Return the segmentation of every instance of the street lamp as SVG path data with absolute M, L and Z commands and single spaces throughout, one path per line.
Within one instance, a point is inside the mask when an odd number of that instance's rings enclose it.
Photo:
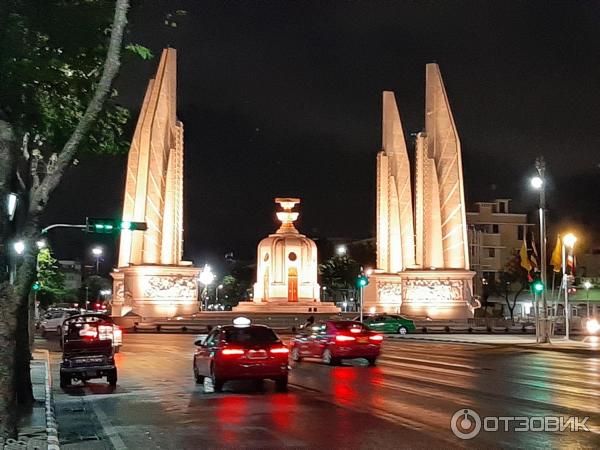
M 567 257 L 566 248 L 568 247 L 571 253 L 577 239 L 571 232 L 563 236 L 562 255 L 562 280 L 564 293 L 565 303 L 565 314 L 565 337 L 567 341 L 569 338 L 569 328 L 570 312 L 568 304 L 568 286 L 566 270 L 566 261 Z
M 223 289 L 223 285 L 222 284 L 218 285 L 215 289 L 215 291 L 216 301 L 214 301 L 218 304 L 219 303 L 218 298 L 218 291 L 221 289 Z
M 346 255 L 347 253 L 347 247 L 344 245 L 338 245 L 336 249 L 336 253 L 340 256 Z
M 100 273 L 99 272 L 99 263 L 100 257 L 103 253 L 103 250 L 99 247 L 96 247 L 92 248 L 92 253 L 96 258 L 96 274 Z
M 547 245 L 546 232 L 545 201 L 545 159 L 541 156 L 536 158 L 535 165 L 538 175 L 530 180 L 532 188 L 539 190 L 539 214 L 540 236 L 541 264 L 540 270 L 541 272 L 541 281 L 543 289 L 539 292 L 542 298 L 543 316 L 543 331 L 540 336 L 540 342 L 545 343 L 550 342 L 548 322 L 548 314 L 546 290 L 547 282 L 547 272 L 546 249 Z M 539 327 L 536 322 L 536 329 Z
M 39 250 L 40 250 L 46 247 L 46 242 L 43 240 L 39 240 L 35 242 L 38 249 Z
M 212 273 L 210 265 L 205 265 L 198 278 L 199 282 L 205 286 L 205 291 L 207 295 L 208 293 L 208 288 L 213 282 L 216 276 Z M 205 309 L 207 309 L 208 303 L 208 294 L 205 298 Z
M 14 250 L 18 255 L 22 255 L 24 253 L 25 247 L 25 243 L 21 240 L 14 242 L 13 246 Z
M 587 311 L 587 316 L 589 319 L 590 315 L 590 311 L 589 296 L 589 290 L 592 286 L 592 283 L 588 280 L 586 280 L 583 284 L 583 285 L 586 290 Z

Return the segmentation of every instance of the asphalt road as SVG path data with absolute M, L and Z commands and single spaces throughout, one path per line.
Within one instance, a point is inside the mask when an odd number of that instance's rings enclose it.
M 454 447 L 517 448 L 600 447 L 600 358 L 549 351 L 517 350 L 510 347 L 387 340 L 377 367 L 368 367 L 359 360 L 337 368 L 307 361 L 293 366 L 288 393 L 276 393 L 272 382 L 267 382 L 261 387 L 251 382 L 228 383 L 222 394 L 204 394 L 201 386 L 195 384 L 191 368 L 193 335 L 128 334 L 124 336 L 124 347 L 118 355 L 119 383 L 114 390 L 101 380 L 93 380 L 86 385 L 75 386 L 64 392 L 55 384 L 54 390 L 61 443 L 63 449 L 145 448 L 178 449 L 233 448 L 309 448 L 313 449 L 352 448 L 449 448 Z M 473 440 L 460 440 L 452 433 L 450 423 L 454 412 L 466 408 L 473 410 L 482 417 L 501 416 L 590 416 L 586 424 L 590 432 L 503 432 L 481 431 Z M 57 381 L 60 353 L 52 352 L 53 376 Z M 57 350 L 56 342 L 47 342 L 52 350 Z M 510 429 L 519 424 L 510 422 Z

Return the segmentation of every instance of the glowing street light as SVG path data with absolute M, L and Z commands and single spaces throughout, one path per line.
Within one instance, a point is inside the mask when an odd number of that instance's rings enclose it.
M 46 247 L 47 244 L 46 243 L 44 240 L 40 240 L 36 241 L 37 248 L 40 250 Z
M 535 189 L 540 189 L 543 187 L 544 183 L 543 179 L 541 177 L 537 176 L 536 176 L 532 178 L 531 178 L 530 182 L 532 187 Z
M 99 262 L 100 258 L 103 253 L 103 252 L 102 248 L 98 247 L 94 247 L 93 249 L 92 247 L 92 253 L 96 258 L 96 274 L 100 273 L 99 272 Z
M 199 274 L 198 281 L 205 286 L 205 292 L 208 293 L 208 289 L 210 285 L 215 281 L 216 275 L 212 272 L 211 268 L 207 263 Z M 205 301 L 205 310 L 208 306 L 208 296 L 206 296 Z
M 338 245 L 336 249 L 336 253 L 340 256 L 346 255 L 347 253 L 347 247 L 344 245 Z
M 219 290 L 223 289 L 223 284 L 219 284 L 215 289 L 215 294 L 216 298 L 215 302 L 218 304 L 219 303 L 218 298 L 218 294 Z
M 569 234 L 564 235 L 562 241 L 563 242 L 562 249 L 562 279 L 564 294 L 565 304 L 565 308 L 564 312 L 565 316 L 565 337 L 568 341 L 569 337 L 569 329 L 570 313 L 568 303 L 568 286 L 566 270 L 566 265 L 567 255 L 566 250 L 568 246 L 570 253 L 573 253 L 573 248 L 577 239 L 572 233 L 567 233 Z
M 21 240 L 14 242 L 13 247 L 14 251 L 19 255 L 21 255 L 24 253 L 25 247 L 25 243 Z

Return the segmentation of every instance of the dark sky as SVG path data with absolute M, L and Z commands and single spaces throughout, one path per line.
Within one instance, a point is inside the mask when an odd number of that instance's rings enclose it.
M 519 212 L 533 212 L 538 198 L 527 185 L 537 155 L 544 155 L 548 164 L 550 223 L 576 227 L 587 244 L 599 227 L 600 133 L 600 3 L 596 1 L 400 1 L 388 2 L 196 1 L 139 1 L 130 12 L 130 32 L 126 40 L 149 46 L 158 56 L 165 45 L 178 49 L 178 114 L 185 127 L 186 256 L 198 263 L 218 263 L 227 250 L 252 260 L 257 242 L 275 229 L 273 197 L 291 194 L 302 198 L 299 228 L 308 235 L 357 238 L 373 236 L 375 207 L 375 156 L 381 145 L 381 90 L 394 90 L 410 148 L 413 134 L 424 128 L 424 64 L 436 61 L 440 66 L 461 140 L 467 202 L 510 197 Z M 85 217 L 119 216 L 121 210 L 125 157 L 84 157 L 55 195 L 47 221 L 79 221 Z M 159 58 L 146 62 L 127 57 L 117 83 L 121 101 L 132 110 L 132 120 L 135 124 L 148 79 L 153 76 Z M 81 257 L 93 242 L 104 242 L 109 252 L 114 240 L 90 239 L 84 244 L 80 235 L 58 232 L 51 237 L 61 257 Z M 175 28 L 164 25 L 166 14 L 179 9 L 187 11 Z M 74 238 L 78 245 L 58 245 Z

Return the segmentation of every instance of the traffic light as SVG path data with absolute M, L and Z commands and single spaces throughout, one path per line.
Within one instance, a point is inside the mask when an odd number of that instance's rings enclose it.
M 356 284 L 358 286 L 356 287 L 362 288 L 368 285 L 369 283 L 368 277 L 364 274 L 362 273 L 358 276 Z
M 41 285 L 39 281 L 35 281 L 32 286 L 32 289 L 35 291 L 39 291 L 41 289 Z
M 541 280 L 538 279 L 533 281 L 531 286 L 534 294 L 541 294 L 544 290 L 544 285 Z
M 86 232 L 90 233 L 109 234 L 119 233 L 123 230 L 136 231 L 136 230 L 143 231 L 147 229 L 147 224 L 144 222 L 118 221 L 110 219 L 92 218 L 86 218 Z

